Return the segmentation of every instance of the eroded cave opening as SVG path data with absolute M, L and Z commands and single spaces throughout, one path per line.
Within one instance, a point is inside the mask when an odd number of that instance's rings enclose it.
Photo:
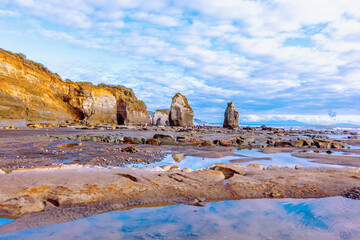
M 117 121 L 118 125 L 125 125 L 127 117 L 126 106 L 126 102 L 120 98 L 119 98 L 117 102 Z

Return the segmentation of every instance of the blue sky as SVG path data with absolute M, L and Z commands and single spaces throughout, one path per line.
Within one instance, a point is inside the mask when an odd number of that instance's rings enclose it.
M 186 95 L 195 112 L 195 117 L 210 122 L 221 122 L 228 101 L 233 101 L 240 112 L 241 121 L 286 120 L 292 119 L 310 123 L 360 123 L 360 0 L 291 0 L 258 1 L 240 0 L 184 0 L 180 1 L 160 0 L 0 0 L 0 47 L 15 52 L 22 52 L 30 59 L 40 62 L 65 79 L 98 83 L 119 84 L 133 88 L 137 96 L 147 104 L 149 110 L 169 107 L 173 95 L 178 91 Z

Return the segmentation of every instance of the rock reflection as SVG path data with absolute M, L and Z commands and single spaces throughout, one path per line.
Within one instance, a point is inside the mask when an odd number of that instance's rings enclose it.
M 208 204 L 203 208 L 181 205 L 153 208 L 142 208 L 119 212 L 112 212 L 93 216 L 86 219 L 23 231 L 1 236 L 4 239 L 73 239 L 77 238 L 86 239 L 216 239 L 357 239 L 360 235 L 360 201 L 336 197 L 331 198 L 299 200 L 291 199 L 268 199 L 229 201 Z
M 181 161 L 182 160 L 186 157 L 185 154 L 172 154 L 172 156 L 175 162 L 176 162 L 180 163 Z

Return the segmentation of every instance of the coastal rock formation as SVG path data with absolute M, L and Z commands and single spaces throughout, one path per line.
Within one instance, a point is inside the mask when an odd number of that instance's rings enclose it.
M 173 97 L 172 101 L 170 113 L 169 118 L 170 126 L 193 126 L 193 117 L 194 117 L 192 108 L 190 106 L 187 101 L 186 97 L 179 93 L 178 93 Z
M 158 126 L 169 126 L 169 118 L 170 110 L 168 109 L 159 109 L 161 110 L 156 110 L 153 116 L 152 120 L 152 124 Z
M 150 122 L 149 114 L 144 103 L 136 98 L 132 90 L 122 86 L 116 86 L 101 84 L 96 86 L 91 83 L 83 83 L 73 82 L 69 80 L 63 81 L 57 74 L 50 71 L 42 65 L 33 61 L 27 60 L 23 54 L 16 54 L 0 49 L 0 120 L 21 120 L 30 122 L 49 121 L 72 121 L 84 120 L 89 122 L 98 123 L 124 124 L 131 125 L 146 124 Z
M 234 103 L 233 102 L 229 102 L 231 103 L 228 103 L 228 106 L 226 110 L 224 115 L 225 115 L 223 126 L 225 128 L 231 128 L 229 129 L 239 128 L 238 123 L 239 125 L 239 114 L 235 107 Z

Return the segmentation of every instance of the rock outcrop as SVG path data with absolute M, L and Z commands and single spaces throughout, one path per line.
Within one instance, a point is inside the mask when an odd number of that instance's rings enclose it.
M 234 129 L 235 128 L 239 128 L 238 123 L 239 125 L 239 114 L 235 107 L 234 103 L 233 102 L 229 102 L 231 103 L 228 103 L 228 106 L 225 112 L 223 127 L 226 128 Z
M 136 98 L 132 90 L 122 86 L 117 86 L 101 84 L 96 86 L 91 83 L 83 83 L 62 80 L 59 75 L 50 71 L 41 64 L 25 59 L 24 54 L 16 54 L 0 49 L 0 120 L 22 120 L 30 122 L 51 121 L 85 120 L 94 123 L 104 123 L 133 125 L 146 124 L 150 121 L 149 114 L 144 103 Z
M 169 118 L 170 110 L 168 109 L 159 109 L 161 110 L 156 110 L 153 116 L 152 121 L 152 125 L 161 126 L 169 126 Z
M 179 93 L 178 93 L 173 97 L 172 101 L 170 113 L 169 118 L 170 126 L 183 126 L 181 127 L 188 126 L 193 126 L 193 117 L 194 117 L 192 108 L 190 106 L 187 101 L 186 97 Z

